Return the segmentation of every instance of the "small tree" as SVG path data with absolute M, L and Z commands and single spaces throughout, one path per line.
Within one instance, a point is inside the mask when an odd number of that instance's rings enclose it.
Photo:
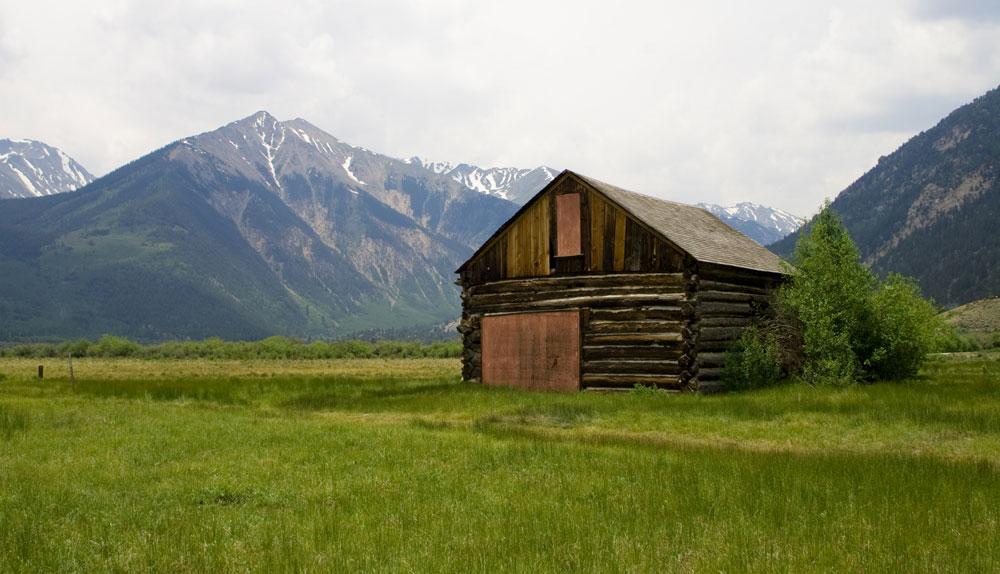
M 847 383 L 863 379 L 895 379 L 913 375 L 941 337 L 945 329 L 931 302 L 922 298 L 914 281 L 893 273 L 881 284 L 861 263 L 858 251 L 843 225 L 827 203 L 797 244 L 794 259 L 797 266 L 788 284 L 778 291 L 778 307 L 787 310 L 795 319 L 784 321 L 801 332 L 803 362 L 801 375 L 809 383 Z
M 796 246 L 794 261 L 797 267 L 788 285 L 779 291 L 780 302 L 791 310 L 802 324 L 804 364 L 803 375 L 808 382 L 825 382 L 846 383 L 857 379 L 861 363 L 855 351 L 860 347 L 869 318 L 869 300 L 876 281 L 871 273 L 861 265 L 859 252 L 839 219 L 827 203 L 813 223 L 810 230 L 802 235 Z

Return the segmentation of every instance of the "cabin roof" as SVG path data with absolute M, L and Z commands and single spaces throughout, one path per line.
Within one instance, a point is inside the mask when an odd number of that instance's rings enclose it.
M 785 273 L 780 257 L 730 226 L 713 214 L 700 207 L 656 198 L 630 191 L 578 174 L 574 174 L 595 189 L 618 204 L 638 220 L 646 224 L 699 261 L 775 273 Z
M 697 261 L 779 274 L 787 273 L 780 257 L 733 228 L 711 213 L 699 207 L 652 197 L 627 190 L 571 171 L 565 170 L 533 198 L 492 236 L 459 270 L 464 269 L 468 262 L 474 260 L 492 240 L 504 231 L 528 206 L 566 176 L 574 177 L 604 196 L 627 212 L 630 216 L 643 223 L 687 253 Z

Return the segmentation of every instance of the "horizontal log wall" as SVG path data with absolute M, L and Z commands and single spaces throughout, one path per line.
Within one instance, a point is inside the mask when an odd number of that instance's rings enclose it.
M 692 385 L 703 391 L 718 390 L 721 386 L 722 370 L 725 362 L 726 352 L 743 331 L 768 310 L 775 287 L 782 279 L 773 274 L 701 264 L 697 275 L 691 281 L 696 290 L 694 301 L 696 310 L 691 326 L 695 333 L 696 377 Z
M 463 378 L 477 382 L 482 378 L 481 325 L 483 315 L 497 313 L 514 313 L 548 310 L 583 309 L 581 384 L 583 388 L 633 388 L 637 383 L 671 389 L 686 388 L 693 376 L 691 369 L 695 365 L 693 332 L 690 323 L 696 311 L 689 282 L 682 273 L 647 273 L 574 276 L 499 281 L 464 287 L 463 292 L 463 316 L 459 328 L 464 340 Z

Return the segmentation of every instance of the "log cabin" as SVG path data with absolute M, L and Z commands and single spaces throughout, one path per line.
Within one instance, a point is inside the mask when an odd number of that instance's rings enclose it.
M 631 192 L 567 170 L 561 173 L 508 220 L 457 270 L 462 294 L 462 316 L 459 328 L 463 342 L 463 380 L 486 384 L 559 391 L 628 389 L 640 385 L 670 390 L 711 391 L 719 388 L 725 352 L 741 331 L 766 310 L 774 289 L 787 274 L 780 258 L 703 209 Z

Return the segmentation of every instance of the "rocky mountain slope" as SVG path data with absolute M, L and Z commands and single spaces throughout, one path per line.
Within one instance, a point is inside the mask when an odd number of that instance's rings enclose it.
M 709 211 L 736 229 L 762 245 L 768 245 L 779 240 L 798 229 L 806 220 L 779 209 L 769 207 L 750 202 L 743 202 L 729 207 L 725 207 L 713 204 L 699 203 L 698 206 Z
M 446 162 L 432 162 L 413 156 L 406 163 L 421 165 L 434 172 L 448 177 L 475 191 L 503 198 L 522 205 L 557 176 L 559 172 L 548 167 L 542 166 L 531 169 L 509 167 L 493 168 L 483 168 L 465 163 L 457 164 Z
M 892 271 L 915 277 L 925 293 L 941 304 L 951 306 L 1000 294 L 1000 235 L 996 228 L 1000 215 L 1000 91 L 999 87 L 957 109 L 932 128 L 914 137 L 889 156 L 880 158 L 876 166 L 838 195 L 832 205 L 857 243 L 865 263 L 879 273 Z M 774 252 L 787 256 L 793 251 L 797 233 L 773 245 Z
M 0 339 L 85 336 L 113 333 L 148 339 L 217 336 L 246 339 L 277 334 L 330 338 L 368 330 L 430 328 L 455 318 L 459 304 L 452 272 L 518 206 L 503 199 L 469 190 L 457 182 L 423 167 L 348 145 L 301 119 L 282 122 L 262 111 L 214 131 L 180 140 L 121 168 L 76 193 L 9 201 L 0 212 L 0 276 L 13 278 L 0 287 Z
M 0 199 L 45 196 L 77 189 L 91 182 L 94 178 L 85 168 L 61 151 L 42 142 L 22 139 L 18 140 L 0 139 Z

